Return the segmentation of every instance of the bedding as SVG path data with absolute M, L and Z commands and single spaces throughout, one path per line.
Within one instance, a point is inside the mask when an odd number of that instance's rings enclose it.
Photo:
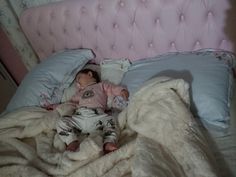
M 208 49 L 191 52 L 180 52 L 167 54 L 141 60 L 132 63 L 131 67 L 129 69 L 125 74 L 121 84 L 128 86 L 128 90 L 133 94 L 143 83 L 145 81 L 155 76 L 167 76 L 175 78 L 182 78 L 188 82 L 191 86 L 191 109 L 194 115 L 200 118 L 203 123 L 210 129 L 216 129 L 220 131 L 225 131 L 229 127 L 230 121 L 230 108 L 233 92 L 233 74 L 232 70 L 235 66 L 236 61 L 233 53 L 226 51 L 216 51 Z
M 210 151 L 206 140 L 200 130 L 198 123 L 194 120 L 189 108 L 189 85 L 182 79 L 172 79 L 168 77 L 156 77 L 146 83 L 139 91 L 135 93 L 127 108 L 118 117 L 119 124 L 121 128 L 120 147 L 117 151 L 106 155 L 101 155 L 102 147 L 101 137 L 90 135 L 86 140 L 82 142 L 78 152 L 72 152 L 64 151 L 65 147 L 55 134 L 55 123 L 59 116 L 66 115 L 68 108 L 66 104 L 63 104 L 59 107 L 61 115 L 56 111 L 50 111 L 37 107 L 29 107 L 21 108 L 5 115 L 0 121 L 0 140 L 1 144 L 0 149 L 0 176 L 63 176 L 73 177 L 96 176 L 141 176 L 178 176 L 182 177 L 187 176 L 202 176 L 213 177 L 218 175 L 218 171 L 213 162 L 213 157 Z M 32 141 L 27 141 L 27 139 L 32 139 Z
M 82 68 L 87 64 L 89 60 L 93 59 L 95 57 L 91 49 L 78 49 L 76 50 L 67 50 L 59 52 L 49 57 L 39 64 L 26 75 L 7 107 L 6 110 L 8 112 L 12 111 L 21 107 L 32 106 L 40 106 L 45 107 L 50 104 L 60 103 L 63 92 L 65 88 L 69 87 L 74 78 L 78 71 Z

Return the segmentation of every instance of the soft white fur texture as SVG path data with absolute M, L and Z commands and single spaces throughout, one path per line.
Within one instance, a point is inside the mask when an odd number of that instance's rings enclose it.
M 40 108 L 33 107 L 20 109 L 5 115 L 0 120 L 0 176 L 11 176 L 15 177 L 22 176 L 32 176 L 43 177 L 47 176 L 86 177 L 120 177 L 124 176 L 143 177 L 183 177 L 187 176 L 192 177 L 213 177 L 217 176 L 209 149 L 206 141 L 192 115 L 188 108 L 189 106 L 188 84 L 181 79 L 174 79 L 163 77 L 149 80 L 131 99 L 129 105 L 124 111 L 119 114 L 118 119 L 121 128 L 120 147 L 117 151 L 106 155 L 102 155 L 102 138 L 96 135 L 92 135 L 83 141 L 78 152 L 70 152 L 64 151 L 64 145 L 58 138 L 54 129 L 56 122 L 60 115 L 56 110 L 50 112 Z M 63 113 L 64 104 L 59 112 Z M 68 104 L 65 109 L 68 111 Z

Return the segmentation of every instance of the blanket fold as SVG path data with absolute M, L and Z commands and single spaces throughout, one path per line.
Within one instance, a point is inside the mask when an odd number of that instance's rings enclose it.
M 198 123 L 196 122 L 189 109 L 189 86 L 183 79 L 174 79 L 166 77 L 157 77 L 146 82 L 142 88 L 134 94 L 127 108 L 122 111 L 117 118 L 121 129 L 120 142 L 120 148 L 116 151 L 103 156 L 102 151 L 102 139 L 101 136 L 91 135 L 82 142 L 78 152 L 71 152 L 65 151 L 65 147 L 58 137 L 54 129 L 57 120 L 60 116 L 57 111 L 47 111 L 41 108 L 31 107 L 19 109 L 3 116 L 0 120 L 0 176 L 34 176 L 43 177 L 47 176 L 70 177 L 97 177 L 101 176 L 108 177 L 120 177 L 124 176 L 143 177 L 183 177 L 187 176 L 194 177 L 214 177 L 218 175 L 213 163 L 214 159 L 211 154 L 204 136 L 201 132 Z M 28 137 L 31 141 L 23 141 Z

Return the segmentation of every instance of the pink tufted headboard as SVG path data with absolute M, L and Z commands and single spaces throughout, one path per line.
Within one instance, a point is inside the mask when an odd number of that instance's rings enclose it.
M 226 36 L 224 32 L 226 12 L 229 8 L 229 4 L 228 0 L 68 0 L 28 9 L 21 16 L 20 22 L 25 33 L 39 57 L 43 59 L 56 51 L 65 49 L 82 48 L 91 48 L 96 53 L 98 63 L 103 58 L 127 58 L 134 60 L 146 57 L 150 57 L 172 51 L 189 51 L 204 48 L 210 48 L 232 50 L 232 45 Z

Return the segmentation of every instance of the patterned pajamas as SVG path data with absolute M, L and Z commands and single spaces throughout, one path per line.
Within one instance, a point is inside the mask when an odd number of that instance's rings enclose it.
M 114 117 L 106 114 L 98 109 L 80 108 L 79 108 L 74 115 L 70 116 L 61 117 L 57 123 L 57 131 L 61 140 L 67 144 L 67 145 L 71 143 L 73 141 L 78 140 L 79 136 L 82 134 L 87 134 L 99 131 L 100 132 L 102 133 L 103 137 L 104 144 L 108 142 L 116 143 L 117 142 L 118 130 L 116 121 Z

